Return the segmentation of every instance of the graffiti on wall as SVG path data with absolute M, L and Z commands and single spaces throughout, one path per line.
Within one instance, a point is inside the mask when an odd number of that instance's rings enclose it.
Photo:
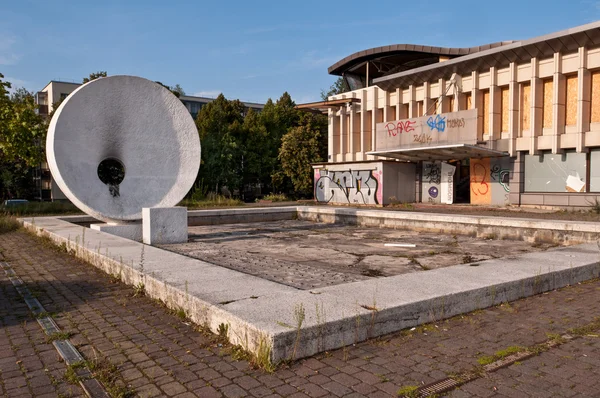
M 315 169 L 315 197 L 318 202 L 333 203 L 366 204 L 382 204 L 382 187 L 381 180 L 382 172 L 374 170 L 350 170 L 335 171 L 321 170 Z
M 483 159 L 471 159 L 470 164 L 470 178 L 471 200 L 471 204 L 491 204 L 500 205 L 508 202 L 508 194 L 510 191 L 509 185 L 510 177 L 510 171 L 506 160 L 500 159 L 495 159 L 485 158 Z
M 499 183 L 505 191 L 505 192 L 509 192 L 509 170 L 501 167 L 502 166 L 498 164 L 496 164 L 491 167 L 490 172 L 490 176 L 493 181 L 498 181 Z
M 424 181 L 433 184 L 439 185 L 441 181 L 441 164 L 434 162 L 428 162 L 424 163 L 424 167 L 423 176 Z

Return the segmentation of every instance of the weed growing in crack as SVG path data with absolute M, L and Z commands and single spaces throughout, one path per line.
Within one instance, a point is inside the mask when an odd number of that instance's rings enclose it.
M 324 350 L 324 326 L 326 322 L 326 315 L 324 306 L 322 301 L 320 305 L 316 301 L 315 306 L 316 317 L 318 332 L 318 351 L 320 352 Z
M 295 323 L 296 335 L 294 346 L 291 357 L 291 361 L 295 359 L 299 343 L 300 342 L 301 330 L 302 325 L 305 319 L 305 310 L 303 305 L 304 304 L 300 303 L 295 306 L 294 311 L 294 319 Z

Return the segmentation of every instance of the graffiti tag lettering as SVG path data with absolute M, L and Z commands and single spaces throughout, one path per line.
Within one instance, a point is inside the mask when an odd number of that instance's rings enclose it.
M 405 120 L 407 121 L 390 122 L 385 125 L 385 127 L 388 133 L 388 137 L 395 136 L 404 132 L 411 132 L 415 130 L 414 126 L 417 121 L 409 120 Z
M 424 168 L 423 177 L 426 182 L 439 185 L 441 181 L 441 164 L 435 163 L 424 163 Z
M 432 142 L 432 138 L 431 135 L 427 134 L 416 134 L 414 135 L 413 136 L 413 142 L 420 143 L 430 143 Z
M 448 119 L 447 122 L 447 127 L 450 128 L 460 128 L 465 127 L 465 122 L 464 118 L 459 118 L 461 119 L 456 118 L 454 119 Z
M 485 181 L 485 177 L 487 173 L 486 167 L 479 163 L 473 164 L 473 174 L 471 177 L 471 188 L 472 192 L 476 195 L 486 195 L 489 190 L 489 184 Z
M 441 117 L 440 115 L 436 115 L 435 119 L 433 116 L 429 117 L 427 121 L 427 125 L 430 127 L 430 131 L 436 130 L 439 132 L 444 132 L 446 127 L 446 117 Z
M 323 202 L 369 204 L 379 204 L 379 200 L 377 195 L 380 182 L 378 179 L 380 175 L 375 173 L 371 170 L 357 170 L 333 171 L 321 170 L 318 178 L 315 184 L 315 197 L 318 202 Z
M 509 183 L 509 170 L 500 168 L 500 165 L 496 164 L 491 168 L 490 172 L 490 176 L 494 181 L 498 181 L 505 191 L 506 192 L 510 192 Z

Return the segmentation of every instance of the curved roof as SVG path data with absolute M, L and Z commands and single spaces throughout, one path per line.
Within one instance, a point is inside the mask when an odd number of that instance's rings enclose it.
M 513 43 L 513 41 L 503 41 L 479 46 L 464 48 L 450 48 L 408 44 L 398 44 L 378 47 L 365 50 L 354 53 L 344 58 L 328 68 L 328 73 L 334 75 L 341 75 L 346 72 L 355 69 L 368 61 L 380 61 L 387 65 L 393 70 L 393 66 L 400 67 L 404 64 L 412 64 L 419 67 L 419 61 L 432 64 L 428 60 L 438 63 L 440 55 L 450 58 L 467 55 Z

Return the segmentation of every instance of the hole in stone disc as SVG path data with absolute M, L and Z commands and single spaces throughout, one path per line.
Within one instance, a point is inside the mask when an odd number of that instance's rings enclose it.
M 111 186 L 117 186 L 123 181 L 125 174 L 125 169 L 123 163 L 118 160 L 114 158 L 108 158 L 100 162 L 99 166 L 97 171 L 99 179 L 105 184 Z

